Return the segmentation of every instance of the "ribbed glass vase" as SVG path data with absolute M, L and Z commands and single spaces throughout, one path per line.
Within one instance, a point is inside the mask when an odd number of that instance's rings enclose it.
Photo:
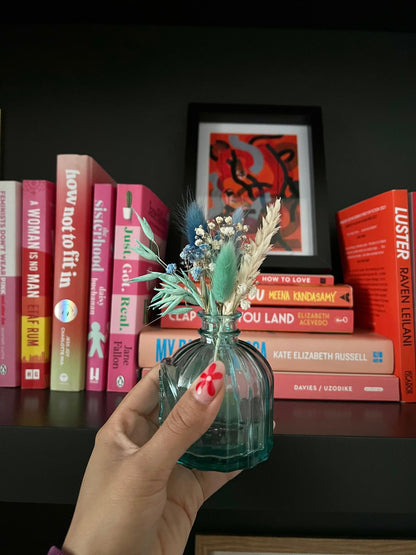
M 160 372 L 160 407 L 159 422 L 163 422 L 178 400 L 207 366 L 215 360 L 221 360 L 225 366 L 225 395 L 217 417 L 206 433 L 188 449 L 179 461 L 182 465 L 193 468 L 228 472 L 234 470 L 251 468 L 269 457 L 273 444 L 273 374 L 269 364 L 260 352 L 248 343 L 239 339 L 238 319 L 241 313 L 222 316 L 207 314 L 201 311 L 202 326 L 199 330 L 200 337 L 179 349 L 173 356 L 162 361 Z

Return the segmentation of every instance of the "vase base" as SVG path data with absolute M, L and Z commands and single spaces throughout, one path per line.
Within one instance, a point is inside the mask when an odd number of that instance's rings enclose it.
M 238 456 L 225 458 L 221 458 L 213 456 L 197 456 L 187 452 L 178 460 L 178 463 L 188 468 L 204 471 L 230 472 L 238 470 L 250 469 L 267 460 L 269 457 L 271 451 L 271 447 L 270 449 L 257 452 L 244 456 Z

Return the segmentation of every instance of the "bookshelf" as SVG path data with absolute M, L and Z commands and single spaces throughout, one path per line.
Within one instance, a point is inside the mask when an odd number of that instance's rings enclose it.
M 208 500 L 197 519 L 194 532 L 242 535 L 293 535 L 371 537 L 416 537 L 416 473 L 416 404 L 297 401 L 275 401 L 275 443 L 270 459 L 252 470 L 245 472 Z M 2 448 L 2 472 L 0 476 L 0 503 L 61 505 L 74 506 L 85 466 L 94 443 L 95 433 L 123 397 L 116 393 L 85 392 L 73 393 L 3 389 L 0 393 L 0 444 Z
M 133 17 L 120 22 L 113 12 L 96 25 L 73 17 L 61 22 L 68 25 L 33 25 L 17 16 L 18 23 L 4 21 L 0 37 L 2 131 L 1 136 L 1 172 L 4 179 L 35 177 L 54 179 L 57 152 L 84 152 L 93 155 L 121 182 L 144 181 L 171 206 L 175 206 L 182 184 L 187 104 L 191 101 L 310 105 L 323 106 L 325 151 L 329 189 L 328 209 L 331 215 L 347 204 L 399 184 L 410 186 L 416 174 L 413 137 L 416 121 L 414 106 L 416 39 L 413 17 L 376 19 L 373 7 L 366 22 L 357 26 L 356 11 L 337 17 L 337 26 L 325 19 L 312 26 L 309 13 L 298 29 L 292 27 L 300 12 L 280 14 L 279 28 L 272 26 L 268 15 L 251 27 L 232 18 L 213 28 L 212 13 L 202 26 L 171 26 L 156 20 L 135 22 Z M 277 423 L 273 454 L 269 461 L 238 477 L 205 504 L 194 527 L 198 533 L 415 538 L 416 530 L 416 405 L 275 401 Z M 9 389 L 0 391 L 0 552 L 10 555 L 26 551 L 43 555 L 50 544 L 62 541 L 96 431 L 119 401 L 116 394 L 33 392 Z M 16 537 L 20 546 L 6 545 Z

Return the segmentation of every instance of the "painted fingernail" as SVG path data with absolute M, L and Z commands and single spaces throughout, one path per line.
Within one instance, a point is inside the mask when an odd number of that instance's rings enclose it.
M 220 389 L 224 376 L 224 366 L 222 362 L 213 362 L 204 370 L 197 380 L 194 391 L 195 396 L 200 402 L 207 403 L 213 400 Z

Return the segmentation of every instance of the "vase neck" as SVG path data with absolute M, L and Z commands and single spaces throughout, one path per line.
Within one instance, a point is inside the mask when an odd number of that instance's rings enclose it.
M 238 312 L 228 315 L 214 315 L 201 311 L 197 314 L 201 317 L 201 327 L 199 330 L 202 340 L 209 342 L 224 341 L 230 342 L 231 341 L 236 341 L 240 332 L 238 325 L 238 320 L 242 314 Z

